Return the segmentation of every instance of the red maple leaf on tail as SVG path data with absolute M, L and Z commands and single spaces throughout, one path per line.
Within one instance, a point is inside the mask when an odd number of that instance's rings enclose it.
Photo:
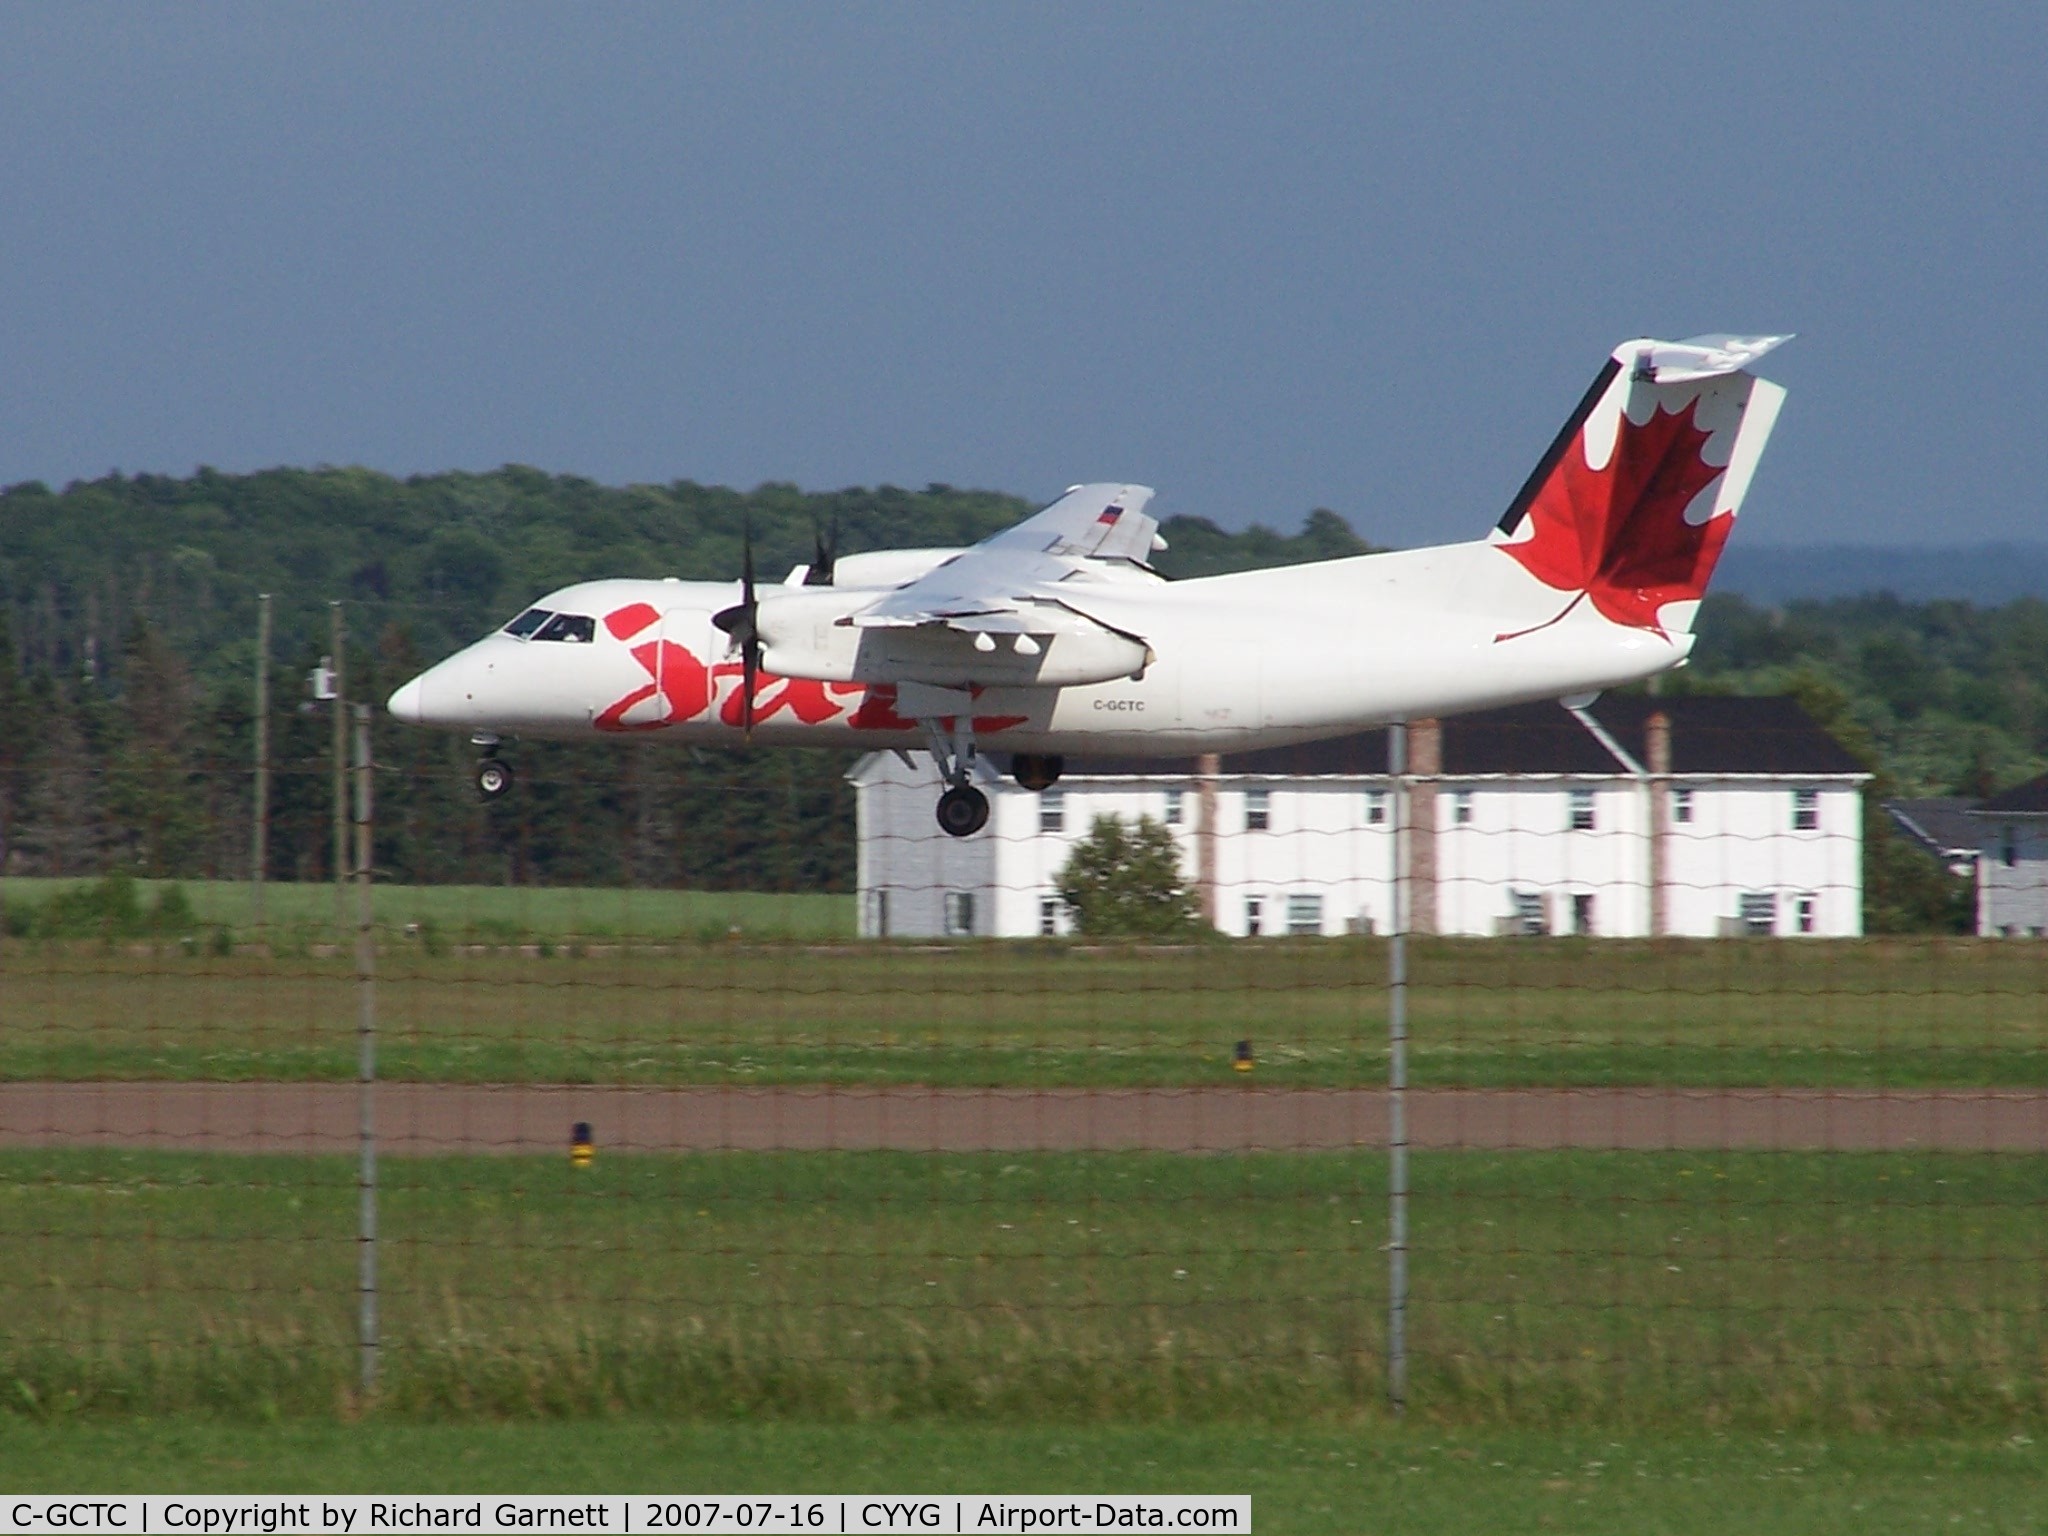
M 1642 426 L 1622 417 L 1615 449 L 1607 464 L 1598 471 L 1587 466 L 1582 430 L 1533 497 L 1527 516 L 1533 535 L 1525 541 L 1499 546 L 1545 585 L 1577 594 L 1555 617 L 1529 629 L 1496 635 L 1496 643 L 1550 627 L 1587 599 L 1610 621 L 1666 635 L 1656 618 L 1664 604 L 1700 598 L 1734 521 L 1733 512 L 1720 513 L 1701 524 L 1688 523 L 1683 513 L 1696 495 L 1725 471 L 1700 457 L 1709 436 L 1695 421 L 1700 396 L 1675 413 L 1658 408 Z

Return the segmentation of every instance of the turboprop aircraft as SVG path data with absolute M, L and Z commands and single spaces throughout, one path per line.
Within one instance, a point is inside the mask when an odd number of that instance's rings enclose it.
M 468 732 L 482 751 L 476 783 L 487 798 L 509 790 L 508 738 L 874 746 L 931 753 L 945 785 L 936 814 L 945 833 L 964 838 L 986 824 L 990 753 L 1004 754 L 1018 783 L 1041 791 L 1059 778 L 1065 753 L 1173 756 L 1303 742 L 1384 723 L 1598 692 L 1684 663 L 1699 602 L 1754 473 L 1785 393 L 1747 368 L 1787 337 L 1710 335 L 1679 342 L 1629 340 L 1616 349 L 1490 535 L 1479 541 L 1172 582 L 1147 563 L 1163 545 L 1141 484 L 1077 485 L 1036 515 L 967 549 L 912 549 L 819 557 L 778 584 L 756 583 L 750 543 L 737 584 L 612 578 L 564 587 L 398 689 L 387 706 L 400 721 Z

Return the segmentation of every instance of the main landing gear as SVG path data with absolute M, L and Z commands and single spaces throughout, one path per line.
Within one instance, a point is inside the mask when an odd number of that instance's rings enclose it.
M 990 805 L 985 793 L 970 785 L 959 785 L 947 789 L 937 802 L 936 815 L 938 823 L 945 832 L 956 838 L 970 836 L 985 826 L 990 814 Z
M 495 800 L 509 792 L 514 783 L 514 775 L 511 765 L 498 756 L 499 740 L 496 736 L 480 736 L 473 739 L 473 744 L 480 748 L 482 754 L 475 771 L 475 782 L 480 795 L 486 800 Z
M 964 838 L 982 829 L 989 819 L 990 805 L 986 795 L 971 782 L 976 752 L 970 723 L 960 718 L 951 732 L 944 731 L 937 720 L 924 721 L 932 757 L 948 787 L 937 802 L 936 818 L 941 829 L 951 837 Z
M 1028 754 L 1020 753 L 1013 757 L 1012 772 L 1016 781 L 1022 788 L 1035 792 L 1042 792 L 1057 783 L 1063 772 L 1065 760 L 1059 755 Z

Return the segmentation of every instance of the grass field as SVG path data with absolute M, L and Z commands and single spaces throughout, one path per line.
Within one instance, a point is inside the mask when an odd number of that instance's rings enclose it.
M 1233 1044 L 1252 1040 L 1261 1080 L 1278 1086 L 1373 1084 L 1384 1080 L 1386 946 L 1375 940 L 1239 942 L 1156 949 L 1057 942 L 916 944 L 541 939 L 453 945 L 442 931 L 385 930 L 379 958 L 380 1073 L 391 1079 L 739 1084 L 1178 1085 L 1227 1080 Z M 1423 1086 L 1594 1085 L 1883 1087 L 2048 1085 L 2048 944 L 1931 939 L 1857 942 L 1418 941 L 1412 948 L 1412 1078 Z M 354 1076 L 356 1000 L 350 960 L 330 953 L 216 954 L 200 943 L 0 942 L 0 1078 L 345 1079 Z
M 375 920 L 391 931 L 423 926 L 452 941 L 515 942 L 531 939 L 658 940 L 722 937 L 733 931 L 760 939 L 828 939 L 852 936 L 855 926 L 854 898 L 848 895 L 681 891 L 654 889 L 481 886 L 410 886 L 379 884 L 372 888 Z M 176 881 L 200 928 L 225 928 L 235 943 L 273 942 L 285 948 L 352 939 L 357 900 L 352 886 L 339 899 L 333 884 L 267 883 L 264 890 L 264 924 L 254 922 L 252 887 L 246 881 Z M 39 911 L 54 897 L 91 881 L 11 877 L 0 882 L 0 899 L 11 908 Z M 136 881 L 144 909 L 153 908 L 171 882 Z
M 430 1425 L 301 1421 L 279 1425 L 142 1420 L 41 1425 L 0 1418 L 0 1492 L 817 1492 L 821 1493 L 1162 1492 L 1250 1493 L 1260 1536 L 1354 1536 L 1365 1530 L 1414 1535 L 1575 1531 L 1586 1536 L 1807 1533 L 2039 1533 L 2048 1530 L 2048 1454 L 2028 1435 L 1984 1435 L 1971 1439 L 1432 1430 L 1375 1425 L 1274 1427 L 1263 1424 L 1055 1427 L 903 1425 L 674 1424 L 627 1418 L 566 1424 Z
M 632 1415 L 860 1422 L 1368 1421 L 1384 1417 L 1384 1161 L 1376 1156 L 782 1154 L 608 1158 L 581 1172 L 556 1159 L 414 1159 L 387 1164 L 381 1210 L 385 1369 L 377 1412 L 412 1419 Z M 2048 1418 L 2048 1168 L 2043 1159 L 1992 1155 L 1465 1153 L 1419 1159 L 1414 1204 L 1413 1411 L 1433 1424 L 2037 1430 Z M 355 1412 L 354 1163 L 344 1160 L 62 1151 L 0 1155 L 0 1375 L 14 1410 L 38 1416 L 197 1409 L 251 1416 Z

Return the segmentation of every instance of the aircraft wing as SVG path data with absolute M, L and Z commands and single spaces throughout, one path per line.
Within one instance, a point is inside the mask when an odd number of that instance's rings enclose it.
M 1153 493 L 1148 487 L 1097 483 L 1075 488 L 1035 516 L 986 540 L 842 620 L 857 628 L 944 628 L 966 633 L 1047 634 L 1105 628 L 1069 606 L 1054 588 L 1086 559 L 1118 559 L 1139 562 L 1152 551 L 1158 523 L 1143 512 Z
M 1074 558 L 1127 559 L 1143 563 L 1154 550 L 1158 523 L 1143 512 L 1154 493 L 1148 486 L 1100 483 L 1074 487 L 1046 508 L 1025 521 L 984 541 L 968 553 L 1018 551 Z

